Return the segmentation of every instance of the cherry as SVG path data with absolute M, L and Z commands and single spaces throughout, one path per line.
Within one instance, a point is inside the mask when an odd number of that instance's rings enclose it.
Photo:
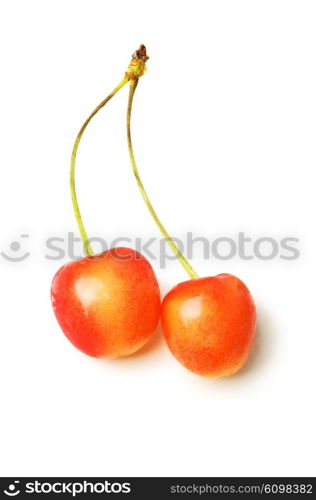
M 52 303 L 56 317 L 66 337 L 79 349 L 90 356 L 112 358 L 132 354 L 143 346 L 156 329 L 160 313 L 160 299 L 159 288 L 155 275 L 149 262 L 140 254 L 128 248 L 115 248 L 94 256 L 71 262 L 62 267 L 55 275 L 52 286 Z
M 129 81 L 137 81 L 144 72 L 147 58 L 145 46 L 141 46 L 133 55 L 132 60 L 123 79 L 110 95 L 99 104 L 84 123 L 77 136 L 73 149 L 71 159 L 70 182 L 73 207 L 87 257 L 64 265 L 56 274 L 53 280 L 51 292 L 52 304 L 56 317 L 64 333 L 74 346 L 90 356 L 110 358 L 129 355 L 141 348 L 157 328 L 160 312 L 160 291 L 154 272 L 149 262 L 141 255 L 132 249 L 124 248 L 111 249 L 98 255 L 94 255 L 83 223 L 77 199 L 75 184 L 75 168 L 77 151 L 82 135 L 93 116 Z
M 217 377 L 231 375 L 239 370 L 247 358 L 255 334 L 256 316 L 255 304 L 247 287 L 241 280 L 234 276 L 227 274 L 221 274 L 213 277 L 199 278 L 197 274 L 172 239 L 158 217 L 151 203 L 140 178 L 135 160 L 131 136 L 131 115 L 134 96 L 138 81 L 131 79 L 127 116 L 127 139 L 130 158 L 134 174 L 143 198 L 155 222 L 191 279 L 176 286 L 167 294 L 162 303 L 161 310 L 161 319 L 163 332 L 167 343 L 172 353 L 186 368 L 199 375 L 210 377 Z
M 246 359 L 252 343 L 255 332 L 256 317 L 255 306 L 249 291 L 242 281 L 233 275 L 221 274 L 216 276 L 197 279 L 181 283 L 173 288 L 165 297 L 162 304 L 162 326 L 165 338 L 172 353 L 185 367 L 197 374 L 210 377 L 215 377 L 231 375 L 238 371 Z

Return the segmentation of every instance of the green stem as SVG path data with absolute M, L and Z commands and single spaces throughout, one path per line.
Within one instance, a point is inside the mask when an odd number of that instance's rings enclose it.
M 191 279 L 197 279 L 198 275 L 189 263 L 173 240 L 170 236 L 158 217 L 150 201 L 140 177 L 136 163 L 133 148 L 131 134 L 131 118 L 133 99 L 138 82 L 138 78 L 131 78 L 130 83 L 129 96 L 127 112 L 127 140 L 130 159 L 135 177 L 142 196 L 149 211 L 163 236 L 166 240 L 188 274 Z
M 75 180 L 75 171 L 77 151 L 83 134 L 87 126 L 91 120 L 98 112 L 129 80 L 128 76 L 125 76 L 123 79 L 115 88 L 94 110 L 89 116 L 84 123 L 81 128 L 76 138 L 73 148 L 71 157 L 70 170 L 70 185 L 73 208 L 76 219 L 85 251 L 88 256 L 93 256 L 93 251 L 88 238 L 82 219 L 77 198 Z

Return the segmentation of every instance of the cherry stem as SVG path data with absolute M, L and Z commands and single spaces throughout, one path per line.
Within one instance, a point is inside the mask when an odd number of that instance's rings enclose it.
M 152 205 L 141 180 L 135 159 L 132 142 L 131 133 L 131 118 L 134 95 L 138 84 L 138 77 L 130 78 L 130 83 L 128 104 L 127 113 L 127 140 L 130 159 L 135 177 L 142 196 L 151 215 L 163 236 L 180 262 L 191 279 L 197 279 L 198 275 L 189 263 L 171 237 L 158 217 Z
M 76 138 L 72 151 L 70 167 L 70 185 L 72 201 L 74 211 L 84 248 L 85 251 L 88 256 L 93 256 L 93 251 L 89 241 L 81 215 L 77 198 L 75 180 L 75 171 L 77 151 L 83 134 L 90 121 L 105 105 L 130 79 L 138 78 L 143 75 L 146 69 L 146 62 L 148 58 L 146 51 L 146 47 L 142 44 L 133 54 L 131 60 L 124 77 L 111 93 L 98 105 L 85 121 L 80 130 Z
M 103 108 L 107 103 L 129 80 L 128 74 L 122 80 L 115 88 L 93 111 L 86 120 L 82 126 L 76 138 L 73 148 L 71 156 L 70 169 L 70 185 L 73 208 L 83 244 L 84 249 L 86 254 L 90 256 L 94 255 L 92 248 L 90 244 L 84 224 L 82 218 L 78 203 L 76 191 L 75 176 L 75 171 L 77 151 L 83 134 L 86 128 L 93 117 L 97 114 L 99 110 Z

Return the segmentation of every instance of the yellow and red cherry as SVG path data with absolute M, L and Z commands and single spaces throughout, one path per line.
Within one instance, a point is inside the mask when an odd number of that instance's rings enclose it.
M 208 377 L 218 377 L 233 374 L 239 370 L 248 356 L 255 333 L 256 317 L 255 305 L 249 291 L 242 281 L 232 275 L 222 274 L 213 277 L 199 278 L 196 273 L 170 236 L 158 217 L 151 203 L 143 185 L 136 165 L 131 136 L 131 115 L 133 101 L 138 79 L 131 79 L 129 99 L 127 113 L 127 136 L 129 153 L 134 174 L 143 198 L 154 220 L 162 234 L 171 247 L 191 279 L 176 286 L 167 294 L 162 303 L 161 313 L 162 329 L 169 348 L 176 358 L 187 368 L 196 374 Z
M 160 315 L 160 291 L 154 271 L 148 261 L 136 251 L 126 248 L 114 248 L 98 255 L 94 255 L 83 223 L 77 199 L 75 184 L 75 167 L 78 147 L 86 127 L 98 111 L 125 85 L 131 80 L 136 81 L 144 72 L 147 58 L 145 46 L 141 45 L 139 49 L 133 54 L 131 62 L 122 80 L 115 88 L 95 109 L 89 116 L 79 131 L 72 150 L 70 170 L 70 185 L 74 211 L 87 257 L 67 264 L 58 271 L 53 280 L 51 294 L 53 309 L 59 324 L 65 335 L 73 345 L 86 354 L 94 357 L 113 358 L 130 355 L 140 349 L 156 330 Z
M 221 274 L 216 276 L 189 280 L 176 286 L 167 294 L 162 303 L 161 318 L 163 332 L 167 343 L 171 351 L 178 361 L 195 374 L 210 377 L 218 377 L 232 375 L 240 369 L 247 358 L 254 338 L 256 325 L 256 312 L 254 302 L 248 289 L 241 280 L 231 274 Z
M 130 355 L 140 349 L 149 339 L 156 329 L 159 321 L 160 311 L 160 293 L 158 283 L 150 263 L 140 253 L 128 248 L 115 248 L 94 256 L 71 262 L 65 265 L 58 271 L 53 280 L 51 294 L 53 309 L 61 329 L 70 342 L 81 351 L 90 356 L 106 358 L 113 358 Z

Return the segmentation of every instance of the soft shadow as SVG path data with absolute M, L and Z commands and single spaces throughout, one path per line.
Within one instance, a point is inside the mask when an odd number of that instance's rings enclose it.
M 200 383 L 207 386 L 222 385 L 229 386 L 227 385 L 238 383 L 244 378 L 256 377 L 264 370 L 266 369 L 273 355 L 275 349 L 277 338 L 275 328 L 271 321 L 269 314 L 264 310 L 257 306 L 257 327 L 254 342 L 248 358 L 242 368 L 236 373 L 230 376 L 215 378 L 209 378 L 196 376 L 197 379 L 200 379 Z
M 252 349 L 247 360 L 244 365 L 240 370 L 239 373 L 241 375 L 245 374 L 254 369 L 258 370 L 265 366 L 269 360 L 275 343 L 275 336 L 273 330 L 274 330 L 269 316 L 267 312 L 260 309 L 258 313 L 258 323 L 256 333 L 256 335 Z
M 106 363 L 112 362 L 116 364 L 121 363 L 127 363 L 136 359 L 139 359 L 147 355 L 152 352 L 154 352 L 160 349 L 164 343 L 160 323 L 155 332 L 142 348 L 130 355 L 112 359 L 101 360 L 108 362 Z
M 276 338 L 274 328 L 268 313 L 260 308 L 257 308 L 257 326 L 256 333 L 253 345 L 249 355 L 245 363 L 237 373 L 230 377 L 224 377 L 220 379 L 225 381 L 238 379 L 245 376 L 249 376 L 252 372 L 254 375 L 265 367 L 271 358 L 275 343 Z
M 133 354 L 127 357 L 131 359 L 141 357 L 146 355 L 151 351 L 158 349 L 162 346 L 164 342 L 163 339 L 162 331 L 160 323 L 159 324 L 156 331 L 145 345 L 139 350 Z

